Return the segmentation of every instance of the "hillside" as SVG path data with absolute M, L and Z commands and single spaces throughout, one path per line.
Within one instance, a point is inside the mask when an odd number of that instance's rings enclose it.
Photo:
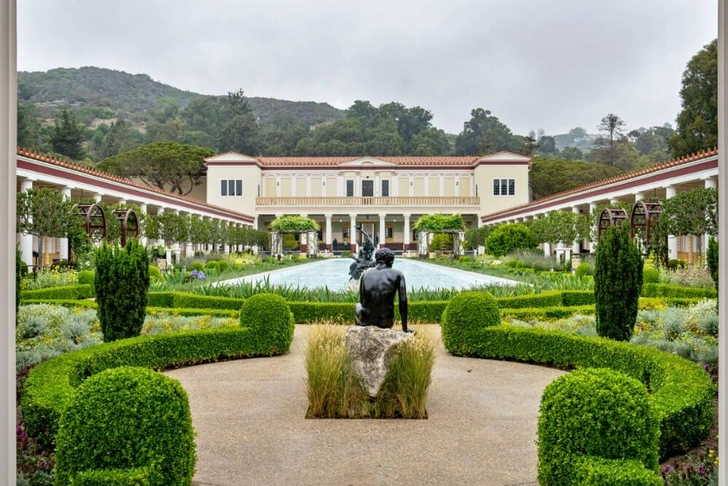
M 125 118 L 138 123 L 149 121 L 152 114 L 164 108 L 164 103 L 173 100 L 181 110 L 193 100 L 204 95 L 183 90 L 155 81 L 145 74 L 130 74 L 125 72 L 95 67 L 60 68 L 42 72 L 18 72 L 18 100 L 21 105 L 32 105 L 32 114 L 42 119 L 53 120 L 61 106 L 71 107 L 78 121 L 89 124 L 95 119 Z M 248 99 L 256 115 L 263 123 L 280 111 L 287 111 L 308 125 L 337 120 L 345 116 L 345 112 L 326 103 L 302 102 L 253 97 Z

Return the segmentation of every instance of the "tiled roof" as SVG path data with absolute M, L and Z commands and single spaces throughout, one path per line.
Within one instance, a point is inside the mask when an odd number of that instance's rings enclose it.
M 634 171 L 610 178 L 598 181 L 590 184 L 566 191 L 558 193 L 527 203 L 509 208 L 482 216 L 482 218 L 491 217 L 539 204 L 540 205 L 546 202 L 564 197 L 570 195 L 582 192 L 635 178 L 702 159 L 718 155 L 718 148 L 712 149 L 699 152 L 647 168 Z
M 35 152 L 29 149 L 24 149 L 18 146 L 17 151 L 17 155 L 48 163 L 112 181 L 122 184 L 157 193 L 169 197 L 217 210 L 226 212 L 235 215 L 249 218 L 253 218 L 252 216 L 234 211 L 224 207 L 213 205 L 194 199 L 162 190 L 156 187 L 104 172 L 99 171 L 60 160 L 53 157 Z
M 481 157 L 477 156 L 435 156 L 431 157 L 415 156 L 391 157 L 383 156 L 372 157 L 368 156 L 356 156 L 354 157 L 259 157 L 257 158 L 264 167 L 291 166 L 335 166 L 349 162 L 365 159 L 370 159 L 393 163 L 402 166 L 470 166 Z

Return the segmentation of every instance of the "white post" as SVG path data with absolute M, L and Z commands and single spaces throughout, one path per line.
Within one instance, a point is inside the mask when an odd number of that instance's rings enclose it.
M 4 209 L 0 211 L 0 234 L 4 235 L 0 240 L 0 309 L 5 309 L 0 320 L 0 419 L 0 484 L 16 485 L 16 476 L 15 389 L 15 299 L 16 295 L 15 284 L 16 192 L 16 131 L 17 99 L 16 36 L 16 0 L 1 0 L 0 5 L 0 185 L 4 190 L 0 191 Z
M 141 225 L 142 216 L 147 214 L 148 209 L 146 203 L 141 203 L 139 206 L 141 214 L 138 217 L 138 222 L 140 223 L 139 232 L 139 241 L 142 246 L 147 247 L 147 239 L 144 235 L 144 229 Z
M 379 216 L 379 236 L 378 240 L 379 244 L 379 248 L 383 247 L 385 242 L 386 232 L 385 219 L 386 221 L 386 213 L 380 213 Z
M 60 255 L 59 254 L 61 260 L 68 260 L 70 255 L 68 249 L 69 244 L 68 242 L 68 238 L 60 238 L 60 247 L 59 251 Z M 71 187 L 66 186 L 62 188 L 62 195 L 64 199 L 71 200 Z
M 597 207 L 598 206 L 596 202 L 589 202 L 589 217 L 591 218 L 594 214 Z M 590 237 L 589 247 L 590 253 L 594 254 L 596 247 L 596 241 L 592 241 Z M 592 221 L 592 225 L 598 225 L 598 220 Z M 596 231 L 593 226 L 591 229 L 596 235 Z M 598 214 L 594 217 L 598 218 Z
M 355 252 L 353 248 L 357 241 L 357 231 L 355 227 L 356 223 L 357 213 L 349 214 L 350 218 L 350 249 L 354 254 Z
M 678 252 L 677 237 L 673 235 L 668 235 L 668 259 L 678 259 Z M 676 196 L 677 192 L 675 186 L 667 186 L 666 189 L 666 199 L 668 199 Z
M 20 238 L 20 250 L 22 259 L 25 264 L 29 266 L 33 265 L 33 235 L 29 234 L 22 234 Z M 33 189 L 33 179 L 24 179 L 21 183 L 21 193 Z M 1 93 L 0 96 L 4 96 Z
M 726 45 L 728 41 L 728 0 L 719 0 L 718 7 L 718 122 L 719 131 L 718 136 L 719 158 L 719 207 L 726 208 L 728 203 L 725 192 L 728 188 L 728 177 L 726 173 L 726 156 L 728 149 L 728 52 Z M 720 298 L 719 304 L 719 450 L 723 457 L 719 464 L 719 469 L 718 473 L 720 486 L 728 486 L 728 461 L 725 456 L 728 451 L 728 327 L 725 322 L 728 315 L 728 298 Z M 728 287 L 728 218 L 725 211 L 719 211 L 719 295 L 725 296 Z
M 411 242 L 411 230 L 410 223 L 411 213 L 403 213 L 404 222 L 403 237 L 404 237 L 403 242 L 406 248 L 408 249 Z
M 571 258 L 580 253 L 580 242 L 577 237 L 577 239 L 572 243 Z M 579 215 L 580 214 L 580 210 L 578 206 L 573 206 L 572 209 L 572 213 Z
M 98 203 L 102 201 L 102 194 L 100 193 L 98 193 L 94 195 L 94 199 L 96 203 Z
M 330 245 L 332 245 L 332 215 L 331 213 L 327 213 L 323 216 L 325 216 L 325 244 Z

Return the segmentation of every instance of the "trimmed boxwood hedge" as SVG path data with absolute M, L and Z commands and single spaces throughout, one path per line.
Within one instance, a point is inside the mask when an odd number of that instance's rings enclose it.
M 80 385 L 61 417 L 57 436 L 55 477 L 57 485 L 76 484 L 75 477 L 80 473 L 97 470 L 125 470 L 123 475 L 128 479 L 134 468 L 149 468 L 157 474 L 144 474 L 150 485 L 163 486 L 172 484 L 187 485 L 191 484 L 196 459 L 195 452 L 194 433 L 187 394 L 178 381 L 151 370 L 139 367 L 122 366 L 100 372 L 89 378 Z
M 548 307 L 525 308 L 509 309 L 501 309 L 501 315 L 504 317 L 509 317 L 525 321 L 537 319 L 539 320 L 552 319 L 560 319 L 567 318 L 575 314 L 595 315 L 595 304 L 588 305 L 565 307 L 560 306 Z
M 717 298 L 717 292 L 715 288 L 686 287 L 660 283 L 648 283 L 643 285 L 641 295 L 644 297 L 665 297 L 688 298 L 706 298 L 713 299 Z
M 142 468 L 122 469 L 111 469 L 84 471 L 77 474 L 73 480 L 73 486 L 149 486 L 153 483 L 154 475 L 151 468 L 147 467 Z
M 58 421 L 62 412 L 67 406 L 74 393 L 74 389 L 87 378 L 106 369 L 122 366 L 138 366 L 160 369 L 191 365 L 224 359 L 274 355 L 287 352 L 292 338 L 292 327 L 277 331 L 274 336 L 269 336 L 269 329 L 257 321 L 254 327 L 238 327 L 193 331 L 186 331 L 125 339 L 96 346 L 63 355 L 40 364 L 32 370 L 25 384 L 22 406 L 25 425 L 29 434 L 37 438 L 46 446 L 50 446 L 58 428 Z M 280 307 L 276 300 L 276 310 Z M 290 336 L 284 332 L 290 330 Z
M 624 474 L 629 477 L 649 478 L 647 484 L 659 484 L 657 448 L 659 432 L 658 424 L 645 386 L 637 380 L 619 372 L 606 368 L 585 368 L 560 377 L 547 386 L 542 395 L 538 423 L 538 483 L 543 486 L 561 486 L 589 484 L 594 472 L 589 470 L 592 462 L 598 458 L 596 465 L 602 475 L 609 472 L 619 473 L 624 465 L 621 461 L 634 461 L 641 466 Z M 625 484 L 641 484 L 633 481 Z M 596 484 L 614 484 L 600 482 Z
M 31 299 L 56 299 L 77 300 L 86 299 L 94 297 L 94 289 L 93 285 L 87 284 L 78 284 L 67 286 L 53 287 L 31 290 L 25 290 L 20 292 L 20 296 L 21 302 Z
M 242 307 L 245 299 L 211 296 L 182 292 L 150 292 L 148 295 L 148 306 L 153 307 L 186 308 L 227 309 L 239 311 Z
M 503 297 L 495 299 L 499 308 L 504 309 L 530 308 L 539 307 L 550 307 L 562 305 L 562 299 L 561 292 L 557 291 L 548 291 L 537 294 L 529 294 L 520 296 L 508 297 Z
M 713 400 L 715 388 L 708 374 L 693 362 L 656 349 L 597 337 L 586 337 L 554 331 L 501 325 L 482 328 L 461 339 L 465 342 L 452 342 L 447 347 L 450 353 L 482 358 L 511 360 L 557 366 L 561 368 L 587 367 L 608 368 L 627 374 L 645 384 L 651 392 L 651 399 L 659 420 L 661 429 L 659 452 L 660 458 L 703 440 L 711 428 L 713 417 Z

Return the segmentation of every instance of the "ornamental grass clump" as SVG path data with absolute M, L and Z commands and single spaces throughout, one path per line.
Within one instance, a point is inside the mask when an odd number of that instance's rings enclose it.
M 310 403 L 306 418 L 397 418 L 422 419 L 427 417 L 425 405 L 435 353 L 432 339 L 424 333 L 418 333 L 415 338 L 401 344 L 380 390 L 375 399 L 370 399 L 366 388 L 356 374 L 351 360 L 345 348 L 344 337 L 346 329 L 340 326 L 316 325 L 310 330 L 308 339 L 309 343 L 305 358 L 307 374 L 307 394 Z
M 610 227 L 604 233 L 598 243 L 595 258 L 594 291 L 595 295 L 597 331 L 600 336 L 623 341 L 629 341 L 632 335 L 636 320 L 643 277 L 643 263 L 640 251 L 630 239 L 626 225 Z
M 105 342 L 138 336 L 146 316 L 147 292 L 150 283 L 149 270 L 149 259 L 146 249 L 135 240 L 131 240 L 124 248 L 112 247 L 106 244 L 97 249 L 95 256 L 96 270 L 94 282 L 98 307 L 98 315 Z

